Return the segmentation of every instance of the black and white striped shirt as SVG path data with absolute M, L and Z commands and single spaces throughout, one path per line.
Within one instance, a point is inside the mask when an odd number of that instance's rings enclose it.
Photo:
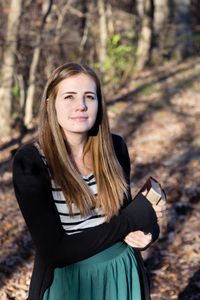
M 72 210 L 73 214 L 71 217 L 69 213 L 69 208 L 62 191 L 55 183 L 51 176 L 49 168 L 45 157 L 41 149 L 38 144 L 35 144 L 40 153 L 41 156 L 48 170 L 49 174 L 51 178 L 52 193 L 55 205 L 59 215 L 62 226 L 66 234 L 75 234 L 92 227 L 97 226 L 105 222 L 105 216 L 102 210 L 103 209 L 92 207 L 89 215 L 84 217 L 80 215 L 80 210 L 72 203 Z M 89 187 L 94 195 L 97 195 L 97 186 L 94 174 L 90 174 L 87 176 L 82 176 L 82 178 L 86 183 Z
M 52 192 L 55 204 L 60 217 L 61 223 L 64 229 L 67 234 L 74 234 L 82 231 L 88 228 L 96 226 L 101 224 L 105 222 L 105 217 L 103 214 L 101 209 L 96 209 L 94 206 L 91 210 L 90 214 L 86 217 L 82 217 L 79 210 L 76 206 L 72 204 L 73 217 L 69 215 L 69 210 L 63 193 L 62 190 L 56 187 L 54 182 L 52 179 Z M 87 176 L 82 176 L 83 180 L 87 183 L 90 188 L 95 195 L 97 194 L 97 187 L 94 175 L 92 174 L 91 174 Z

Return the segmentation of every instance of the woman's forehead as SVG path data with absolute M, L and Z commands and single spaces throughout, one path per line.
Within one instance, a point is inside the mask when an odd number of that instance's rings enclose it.
M 81 73 L 80 74 L 74 75 L 62 80 L 58 85 L 58 92 L 62 92 L 79 91 L 84 91 L 86 90 L 96 92 L 96 84 L 93 78 L 87 74 Z

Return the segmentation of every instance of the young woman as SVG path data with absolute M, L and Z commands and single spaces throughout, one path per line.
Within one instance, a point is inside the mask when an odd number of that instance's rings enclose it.
M 38 137 L 36 142 L 24 145 L 16 153 L 13 164 L 13 182 L 17 200 L 36 247 L 35 262 L 29 292 L 29 300 L 142 300 L 150 298 L 142 260 L 138 250 L 149 245 L 158 237 L 159 231 L 157 219 L 162 213 L 162 208 L 154 209 L 144 196 L 140 194 L 132 201 L 130 191 L 130 162 L 126 145 L 121 137 L 110 133 L 105 105 L 102 95 L 99 79 L 91 68 L 74 63 L 69 63 L 61 66 L 54 71 L 48 81 L 45 89 L 41 106 Z

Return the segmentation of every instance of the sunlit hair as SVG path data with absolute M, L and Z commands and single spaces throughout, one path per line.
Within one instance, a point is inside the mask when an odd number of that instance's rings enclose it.
M 71 214 L 73 215 L 72 204 L 73 202 L 80 210 L 82 216 L 89 214 L 91 207 L 102 208 L 108 220 L 114 215 L 117 214 L 123 202 L 124 196 L 127 192 L 127 187 L 122 168 L 118 161 L 114 150 L 111 133 L 110 132 L 105 102 L 102 95 L 100 82 L 95 72 L 87 66 L 74 63 L 68 63 L 61 66 L 54 71 L 47 82 L 44 92 L 40 110 L 39 128 L 39 142 L 44 153 L 51 171 L 54 180 L 58 186 L 62 189 Z M 65 79 L 78 74 L 85 74 L 93 79 L 96 85 L 96 90 L 98 101 L 98 109 L 96 122 L 93 127 L 88 133 L 88 138 L 84 148 L 84 155 L 90 151 L 93 161 L 94 175 L 96 179 L 98 196 L 95 197 L 88 186 L 82 178 L 72 161 L 70 157 L 70 148 L 67 142 L 62 129 L 58 122 L 55 107 L 55 102 L 58 90 L 58 84 Z

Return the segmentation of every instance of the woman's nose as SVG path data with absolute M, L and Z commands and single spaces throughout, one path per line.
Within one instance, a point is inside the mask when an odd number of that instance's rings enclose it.
M 88 108 L 87 107 L 86 102 L 84 96 L 82 99 L 81 97 L 78 101 L 76 109 L 82 111 L 87 111 Z

